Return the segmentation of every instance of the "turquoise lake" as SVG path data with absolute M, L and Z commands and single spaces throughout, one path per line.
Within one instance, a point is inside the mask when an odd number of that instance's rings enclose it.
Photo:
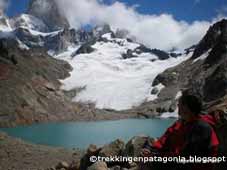
M 172 124 L 176 119 L 128 119 L 126 120 L 109 121 L 87 122 L 78 122 L 56 123 L 40 124 L 29 126 L 21 126 L 14 128 L 6 128 L 0 129 L 5 132 L 12 136 L 21 138 L 22 139 L 33 143 L 38 144 L 53 146 L 58 146 L 68 148 L 86 148 L 90 144 L 102 145 L 110 142 L 114 140 L 119 138 L 126 141 L 134 136 L 141 135 L 148 135 L 152 137 L 158 137 L 165 132 L 166 128 Z

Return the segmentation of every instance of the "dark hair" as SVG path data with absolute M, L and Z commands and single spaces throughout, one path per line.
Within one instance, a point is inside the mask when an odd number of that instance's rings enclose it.
M 190 111 L 196 115 L 200 114 L 202 110 L 202 103 L 200 99 L 196 96 L 193 95 L 183 94 L 181 98 L 180 98 L 183 105 L 186 105 Z

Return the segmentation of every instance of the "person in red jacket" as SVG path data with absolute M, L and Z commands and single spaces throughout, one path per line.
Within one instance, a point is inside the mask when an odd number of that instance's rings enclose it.
M 157 156 L 168 157 L 181 156 L 187 158 L 191 156 L 198 156 L 202 157 L 217 156 L 218 152 L 218 148 L 219 142 L 216 134 L 212 126 L 216 123 L 214 118 L 210 115 L 202 115 L 201 112 L 202 108 L 202 104 L 200 100 L 196 96 L 185 94 L 179 99 L 178 107 L 178 111 L 180 119 L 176 121 L 173 125 L 168 128 L 164 135 L 157 140 L 151 143 L 147 142 L 146 143 L 141 153 L 142 156 Z M 200 164 L 196 163 L 184 164 L 168 163 L 164 165 L 159 163 L 157 167 L 161 167 L 162 170 L 169 169 L 185 169 L 200 170 L 204 169 L 209 170 L 214 167 L 209 164 Z

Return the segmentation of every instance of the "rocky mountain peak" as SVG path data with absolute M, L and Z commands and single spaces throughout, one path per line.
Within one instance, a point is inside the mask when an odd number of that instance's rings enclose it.
M 10 20 L 11 25 L 15 28 L 21 27 L 25 27 L 29 29 L 38 31 L 42 32 L 46 32 L 48 31 L 48 27 L 45 25 L 43 21 L 36 17 L 31 15 L 25 14 L 21 14 L 23 15 L 20 15 Z
M 117 29 L 115 34 L 116 38 L 127 38 L 129 35 L 129 31 L 125 29 Z
M 225 19 L 224 19 L 220 21 L 211 26 L 204 37 L 199 43 L 197 46 L 193 55 L 192 58 L 193 59 L 197 58 L 206 52 L 210 49 L 212 49 L 218 42 L 223 40 L 226 39 L 227 41 L 227 20 Z
M 67 28 L 69 27 L 69 23 L 65 16 L 63 15 L 58 6 L 55 0 L 32 0 L 29 5 L 28 11 L 28 14 L 32 15 L 42 20 L 48 27 L 50 31 L 53 31 L 58 30 L 62 28 Z
M 94 37 L 97 37 L 98 38 L 107 33 L 113 33 L 109 24 L 102 24 L 104 25 L 99 25 L 94 28 L 92 32 L 93 32 Z
M 192 57 L 185 61 L 175 67 L 168 69 L 164 72 L 160 74 L 155 78 L 154 83 L 161 83 L 165 85 L 165 88 L 161 92 L 158 99 L 158 102 L 166 100 L 166 96 L 172 96 L 170 102 L 175 103 L 174 99 L 178 92 L 187 89 L 191 93 L 198 96 L 202 99 L 205 109 L 208 109 L 218 104 L 226 102 L 227 90 L 227 26 L 227 20 L 224 19 L 211 26 L 204 37 L 196 47 Z M 191 48 L 186 50 L 187 53 L 191 51 Z M 170 106 L 172 105 L 168 105 L 167 110 Z

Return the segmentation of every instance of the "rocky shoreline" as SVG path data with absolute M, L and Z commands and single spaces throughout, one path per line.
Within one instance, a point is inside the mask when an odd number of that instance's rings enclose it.
M 6 169 L 9 170 L 80 170 L 78 169 L 85 170 L 87 169 L 92 170 L 94 169 L 101 170 L 100 167 L 104 166 L 104 170 L 108 167 L 112 167 L 111 170 L 119 169 L 120 166 L 131 170 L 136 168 L 136 164 L 121 163 L 107 164 L 103 162 L 98 162 L 94 164 L 89 160 L 90 156 L 118 156 L 122 155 L 127 156 L 139 156 L 142 147 L 146 139 L 154 140 L 153 139 L 145 136 L 140 136 L 134 137 L 127 143 L 119 139 L 116 140 L 99 148 L 95 145 L 90 145 L 86 151 L 81 150 L 77 149 L 68 150 L 63 148 L 57 148 L 40 145 L 37 145 L 26 142 L 16 138 L 11 137 L 4 133 L 0 132 L 0 170 Z
M 127 161 L 96 161 L 98 157 L 129 157 L 131 158 L 140 156 L 140 153 L 145 141 L 150 140 L 151 142 L 155 139 L 147 136 L 136 136 L 132 138 L 127 142 L 122 141 L 121 139 L 117 139 L 110 143 L 100 147 L 91 144 L 86 150 L 82 150 L 76 149 L 69 150 L 62 148 L 56 148 L 47 146 L 31 144 L 20 139 L 14 138 L 0 132 L 0 170 L 64 170 L 140 170 L 139 166 L 140 164 L 139 162 Z M 226 137 L 227 137 L 224 133 L 227 129 L 227 124 L 225 119 L 225 123 L 220 126 L 218 124 L 217 129 L 221 144 L 220 148 L 222 152 L 219 153 L 222 155 L 226 155 Z M 226 163 L 220 163 L 215 165 L 215 170 L 224 170 L 226 167 Z M 91 159 L 91 157 L 96 159 Z
M 4 133 L 0 132 L 0 170 L 42 170 L 53 167 L 55 165 L 62 161 L 69 161 L 67 162 L 79 161 L 81 157 L 83 152 L 78 150 L 69 150 L 61 148 L 57 148 L 40 145 L 37 145 L 33 144 L 23 141 L 20 139 L 14 138 L 9 136 Z
M 99 39 L 106 33 L 110 33 L 115 36 L 108 25 L 100 31 L 93 29 L 94 33 L 81 30 L 69 29 L 69 25 L 64 17 L 62 17 L 54 3 L 50 6 L 52 10 L 45 15 L 39 16 L 36 12 L 39 6 L 34 5 L 36 0 L 33 0 L 30 5 L 29 13 L 44 21 L 48 20 L 49 25 L 40 30 L 36 30 L 39 35 L 33 35 L 29 28 L 22 28 L 16 19 L 14 25 L 19 24 L 10 36 L 6 36 L 4 32 L 0 31 L 1 36 L 0 43 L 0 127 L 13 127 L 19 125 L 29 125 L 37 123 L 50 122 L 81 121 L 116 120 L 134 118 L 149 118 L 158 117 L 165 112 L 169 112 L 173 113 L 176 109 L 177 99 L 177 94 L 183 90 L 188 89 L 194 94 L 198 94 L 202 98 L 204 106 L 206 112 L 213 108 L 227 111 L 227 20 L 223 20 L 211 26 L 207 33 L 199 43 L 186 53 L 194 52 L 189 59 L 174 67 L 168 69 L 158 75 L 152 83 L 153 90 L 149 93 L 157 94 L 157 99 L 150 101 L 145 101 L 139 106 L 128 110 L 118 111 L 107 109 L 96 109 L 94 103 L 86 103 L 72 102 L 72 99 L 78 91 L 65 91 L 61 89 L 62 84 L 60 80 L 66 79 L 72 70 L 72 66 L 63 60 L 59 60 L 49 55 L 48 52 L 53 51 L 55 55 L 62 52 L 72 45 L 76 45 L 83 44 L 80 49 L 73 54 L 88 53 L 92 51 L 91 45 L 98 40 L 108 44 L 108 39 Z M 0 170 L 116 170 L 134 170 L 138 169 L 138 165 L 134 163 L 130 164 L 126 163 L 109 163 L 101 162 L 93 163 L 89 162 L 89 156 L 138 156 L 141 148 L 147 137 L 135 137 L 126 143 L 119 139 L 111 143 L 99 148 L 91 144 L 87 151 L 77 150 L 67 150 L 63 148 L 56 148 L 45 146 L 32 144 L 9 136 L 0 132 Z M 145 52 L 156 54 L 160 60 L 169 58 L 167 53 L 157 50 L 152 50 L 141 45 L 133 51 L 128 50 L 122 57 L 125 60 L 136 57 L 134 52 L 140 53 Z M 225 120 L 218 125 L 217 132 L 221 142 L 221 150 L 225 155 L 227 152 L 227 123 L 227 119 L 225 114 Z M 7 18 L 2 17 L 0 23 L 7 27 Z M 159 91 L 156 87 L 161 84 L 165 87 Z M 22 14 L 21 19 L 24 17 L 30 18 L 32 16 Z M 44 30 L 51 33 L 47 34 L 42 33 Z M 53 0 L 47 0 L 51 4 Z M 61 31 L 51 32 L 61 29 Z M 128 42 L 133 40 L 127 39 Z

